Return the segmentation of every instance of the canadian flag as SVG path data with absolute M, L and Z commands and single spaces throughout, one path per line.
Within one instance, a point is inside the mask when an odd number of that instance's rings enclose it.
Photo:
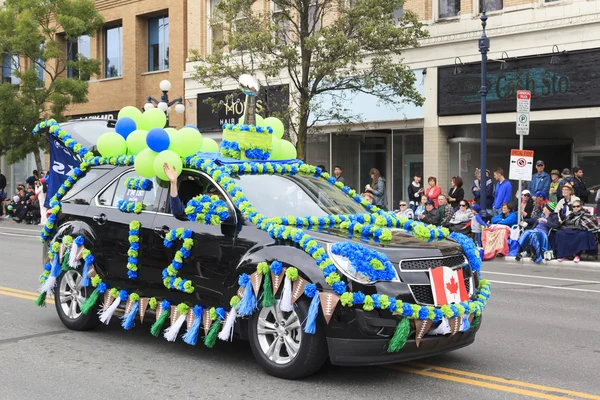
M 434 301 L 436 306 L 438 306 L 470 300 L 467 292 L 462 269 L 453 270 L 449 267 L 441 266 L 429 270 Z

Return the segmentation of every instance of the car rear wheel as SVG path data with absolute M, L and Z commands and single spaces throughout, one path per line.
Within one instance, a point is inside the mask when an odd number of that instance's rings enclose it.
M 249 324 L 249 338 L 252 351 L 259 364 L 271 375 L 286 379 L 299 379 L 310 375 L 319 370 L 327 359 L 327 352 L 325 328 L 320 320 L 318 320 L 315 334 L 307 334 L 303 331 L 302 324 L 308 313 L 309 302 L 305 299 L 301 299 L 296 302 L 293 312 L 282 312 L 279 306 L 279 300 L 275 300 L 273 307 L 261 308 L 250 317 Z
M 71 330 L 83 331 L 92 329 L 99 325 L 99 321 L 97 313 L 93 310 L 87 315 L 83 314 L 80 308 L 92 291 L 92 289 L 81 286 L 82 276 L 75 268 L 67 271 L 62 272 L 57 281 L 57 289 L 55 295 L 55 304 L 59 317 L 64 325 Z

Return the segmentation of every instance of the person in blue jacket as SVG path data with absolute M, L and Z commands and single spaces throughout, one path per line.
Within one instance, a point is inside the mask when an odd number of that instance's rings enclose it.
M 536 193 L 542 191 L 545 193 L 550 193 L 549 189 L 550 189 L 551 178 L 548 173 L 544 172 L 545 164 L 541 159 L 536 162 L 536 167 L 537 173 L 533 175 L 528 187 L 531 193 Z M 532 199 L 535 201 L 535 198 Z
M 493 215 L 496 216 L 501 213 L 504 203 L 511 203 L 512 185 L 509 180 L 505 178 L 503 169 L 499 167 L 494 169 L 494 178 L 497 182 L 495 195 L 493 205 Z
M 513 210 L 513 206 L 509 203 L 503 203 L 501 209 L 501 213 L 493 217 L 491 223 L 496 224 L 505 225 L 511 227 L 517 224 L 518 220 L 517 215 Z

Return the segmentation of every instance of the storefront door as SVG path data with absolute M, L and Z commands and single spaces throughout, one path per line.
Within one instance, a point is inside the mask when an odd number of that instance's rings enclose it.
M 360 144 L 360 153 L 359 186 L 357 190 L 363 191 L 366 185 L 371 183 L 371 179 L 369 173 L 372 168 L 378 169 L 383 177 L 386 179 L 387 190 L 390 190 L 391 185 L 388 181 L 387 166 L 387 137 L 365 137 Z

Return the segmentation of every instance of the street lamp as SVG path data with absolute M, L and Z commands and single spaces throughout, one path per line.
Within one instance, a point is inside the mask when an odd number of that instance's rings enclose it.
M 164 80 L 160 82 L 159 86 L 162 93 L 160 101 L 150 96 L 147 97 L 147 102 L 144 106 L 144 110 L 148 110 L 154 108 L 156 103 L 157 108 L 161 110 L 166 113 L 167 120 L 166 125 L 169 126 L 169 111 L 171 106 L 175 105 L 175 112 L 179 114 L 183 114 L 185 112 L 185 108 L 182 97 L 169 101 L 168 97 L 168 93 L 172 86 L 168 80 Z
M 481 173 L 480 178 L 480 187 L 481 193 L 480 198 L 482 218 L 487 217 L 487 207 L 486 188 L 487 184 L 486 163 L 486 137 L 487 121 L 486 117 L 487 111 L 487 96 L 488 92 L 487 87 L 487 54 L 489 50 L 489 39 L 486 35 L 485 29 L 487 22 L 487 16 L 484 8 L 480 17 L 482 26 L 482 35 L 479 41 L 479 50 L 482 56 L 481 69 L 481 86 L 480 90 L 481 100 L 481 132 L 480 155 L 480 169 Z

